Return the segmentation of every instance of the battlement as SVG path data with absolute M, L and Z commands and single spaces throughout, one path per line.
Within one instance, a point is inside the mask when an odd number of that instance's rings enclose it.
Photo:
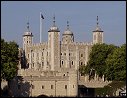
M 40 43 L 35 43 L 30 46 L 36 47 L 46 45 L 49 43 L 47 42 L 44 42 Z
M 93 43 L 91 42 L 74 42 L 75 45 L 93 45 Z

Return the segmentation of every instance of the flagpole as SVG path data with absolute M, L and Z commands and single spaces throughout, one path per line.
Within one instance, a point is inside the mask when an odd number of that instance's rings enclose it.
M 40 14 L 40 44 L 42 39 L 41 38 L 42 27 L 41 16 L 41 11 Z

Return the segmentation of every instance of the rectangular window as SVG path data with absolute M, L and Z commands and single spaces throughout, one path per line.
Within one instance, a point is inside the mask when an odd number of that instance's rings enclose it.
M 51 85 L 51 89 L 53 89 L 53 85 Z
M 65 85 L 65 89 L 67 89 L 67 85 Z
M 73 62 L 72 60 L 72 64 L 73 66 Z
M 44 85 L 42 85 L 42 89 L 44 89 Z
M 81 62 L 81 65 L 83 65 L 83 62 Z

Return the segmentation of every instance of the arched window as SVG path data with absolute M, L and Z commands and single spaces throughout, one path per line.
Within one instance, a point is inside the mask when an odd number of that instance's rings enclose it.
M 62 60 L 62 64 L 63 66 L 63 62 Z

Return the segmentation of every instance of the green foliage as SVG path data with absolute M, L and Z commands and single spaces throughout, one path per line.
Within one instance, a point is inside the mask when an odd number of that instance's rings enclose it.
M 91 68 L 95 69 L 96 71 L 99 76 L 102 76 L 104 72 L 106 69 L 106 65 L 105 60 L 108 56 L 109 54 L 113 52 L 114 48 L 116 48 L 116 46 L 112 45 L 108 45 L 104 43 L 105 44 L 95 44 L 92 48 L 92 52 L 90 54 L 90 61 L 89 59 L 87 66 L 89 67 L 87 67 L 89 71 L 87 72 L 89 72 Z
M 16 74 L 18 62 L 18 46 L 14 41 L 12 42 L 5 42 L 4 39 L 1 39 L 1 79 L 4 79 L 8 81 L 12 79 Z
M 126 45 L 125 44 L 115 50 L 112 55 L 111 53 L 106 60 L 106 62 L 107 68 L 105 74 L 108 80 L 118 80 L 118 81 L 122 80 L 126 80 Z
M 120 47 L 119 47 L 112 45 L 108 45 L 104 43 L 105 44 L 96 44 L 93 46 L 89 57 L 89 62 L 88 60 L 87 66 L 81 66 L 79 69 L 81 73 L 81 74 L 85 75 L 86 74 L 90 74 L 92 68 L 93 69 L 94 69 L 99 76 L 102 77 L 102 75 L 105 75 L 105 78 L 108 80 L 116 80 L 121 81 L 119 80 L 123 81 L 126 79 L 126 44 L 124 44 Z
M 114 81 L 112 82 L 106 86 L 105 86 L 102 88 L 95 88 L 95 96 L 98 95 L 107 95 L 107 94 L 111 96 L 112 96 L 115 91 L 120 88 L 125 86 L 126 84 L 126 82 L 124 81 Z

